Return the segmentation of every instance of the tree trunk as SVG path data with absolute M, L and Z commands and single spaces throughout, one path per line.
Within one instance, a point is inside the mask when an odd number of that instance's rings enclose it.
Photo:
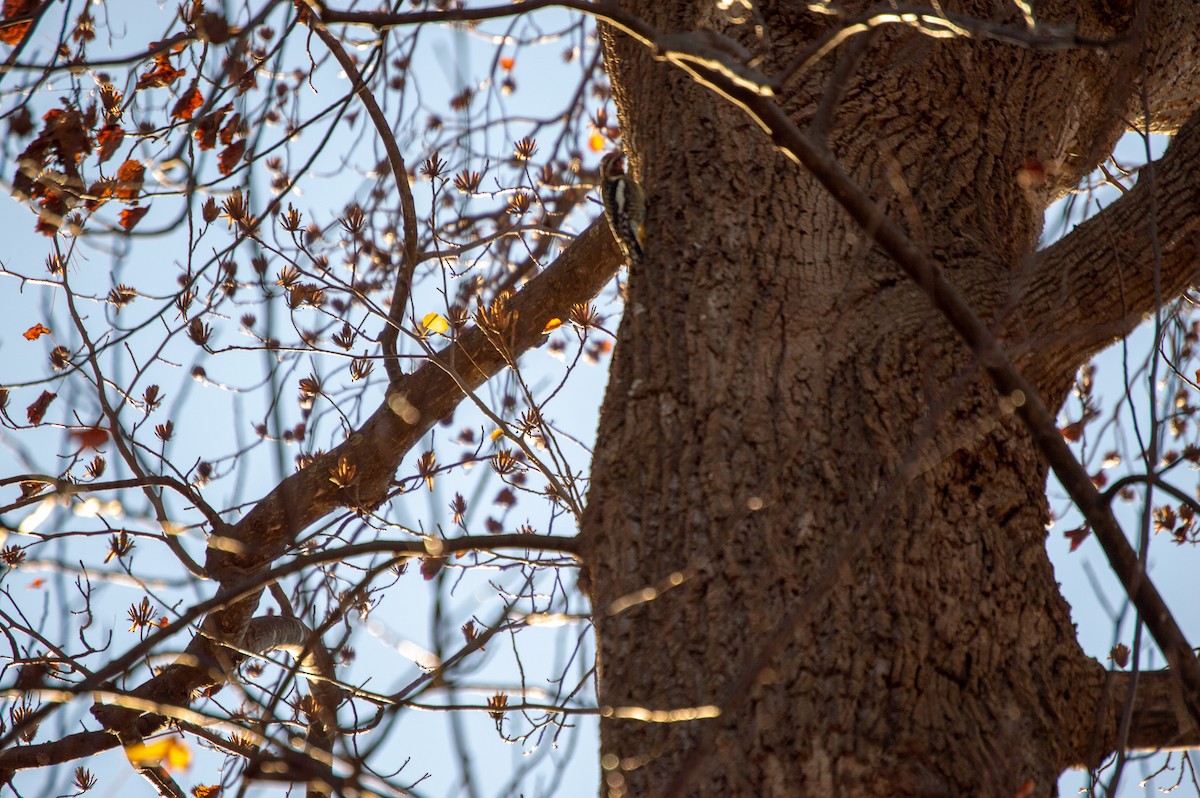
M 661 710 L 721 705 L 719 719 L 662 724 L 610 717 L 601 726 L 607 794 L 647 796 L 671 783 L 699 744 L 713 745 L 687 795 L 991 796 L 1052 795 L 1061 770 L 1096 757 L 1093 730 L 1104 669 L 1082 653 L 1045 550 L 1046 469 L 1006 398 L 998 399 L 948 324 L 809 175 L 778 153 L 742 112 L 610 30 L 605 49 L 632 160 L 651 202 L 646 263 L 633 271 L 601 422 L 583 538 L 600 645 L 600 704 Z M 1078 367 L 1105 338 L 1090 327 L 1105 321 L 1127 328 L 1131 307 L 1074 308 L 1071 286 L 1040 273 L 1035 253 L 1045 208 L 1100 161 L 1143 104 L 1130 76 L 1141 63 L 1153 99 L 1155 63 L 1170 60 L 1163 45 L 1148 59 L 1135 44 L 1045 52 L 984 39 L 935 39 L 895 25 L 847 43 L 782 91 L 779 100 L 798 124 L 829 128 L 829 145 L 844 169 L 934 258 L 1002 338 L 1052 407 L 1062 402 Z M 797 3 L 761 4 L 762 42 L 706 4 L 644 2 L 636 10 L 661 32 L 715 30 L 767 55 L 762 71 L 775 76 L 831 27 Z M 1135 30 L 1134 17 L 1109 14 L 1106 2 L 1076 17 L 1073 3 L 1038 4 L 1039 20 L 1098 40 Z M 1015 4 L 979 3 L 962 10 L 1022 31 Z M 819 110 L 839 72 L 849 75 L 833 116 Z M 782 646 L 759 668 L 753 661 L 782 635 Z M 739 697 L 735 680 L 756 674 L 752 690 Z M 830 590 L 814 589 L 833 572 Z

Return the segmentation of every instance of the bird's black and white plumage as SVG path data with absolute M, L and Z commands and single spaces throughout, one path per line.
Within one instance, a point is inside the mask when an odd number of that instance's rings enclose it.
M 630 266 L 640 264 L 644 258 L 644 227 L 646 208 L 644 192 L 640 185 L 625 173 L 625 156 L 622 150 L 615 150 L 603 156 L 599 169 L 601 197 L 605 215 L 612 231 Z

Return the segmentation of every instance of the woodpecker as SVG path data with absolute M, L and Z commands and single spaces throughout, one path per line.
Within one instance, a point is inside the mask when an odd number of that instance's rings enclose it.
M 644 225 L 646 208 L 644 192 L 640 185 L 625 173 L 624 152 L 618 149 L 604 155 L 599 165 L 600 191 L 604 212 L 613 234 L 624 253 L 630 266 L 640 264 L 644 257 Z

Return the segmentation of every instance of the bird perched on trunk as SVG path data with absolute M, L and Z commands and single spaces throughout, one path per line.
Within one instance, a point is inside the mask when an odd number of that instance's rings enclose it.
M 630 266 L 640 264 L 644 257 L 644 225 L 646 208 L 644 192 L 640 185 L 625 173 L 625 153 L 618 149 L 604 155 L 599 165 L 600 191 L 604 212 L 610 227 Z

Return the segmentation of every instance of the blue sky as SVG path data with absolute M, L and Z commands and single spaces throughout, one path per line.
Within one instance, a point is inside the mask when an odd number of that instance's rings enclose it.
M 157 380 L 168 396 L 149 426 L 170 418 L 177 424 L 170 459 L 185 466 L 219 453 L 218 469 L 236 470 L 236 479 L 215 481 L 205 496 L 215 505 L 231 507 L 256 500 L 291 469 L 298 446 L 255 446 L 254 423 L 274 423 L 274 408 L 262 389 L 265 354 L 230 350 L 208 357 L 178 335 L 140 387 Z M 460 765 L 449 742 L 458 733 L 471 753 L 469 773 L 481 796 L 516 794 L 504 786 L 530 762 L 541 763 L 521 790 L 526 796 L 547 795 L 558 763 L 566 769 L 559 795 L 595 794 L 598 777 L 596 721 L 586 716 L 573 718 L 576 729 L 535 746 L 503 742 L 487 714 L 407 711 L 387 732 L 385 761 L 399 764 L 412 757 L 404 775 L 432 774 L 417 790 L 422 796 L 462 795 Z M 384 595 L 367 620 L 354 624 L 357 658 L 342 675 L 380 692 L 390 692 L 418 676 L 421 651 L 454 650 L 460 623 L 495 618 L 497 585 L 511 590 L 522 581 L 521 568 L 473 569 L 455 579 L 427 582 L 412 568 Z M 71 261 L 70 279 L 77 291 L 101 297 L 118 281 L 135 284 L 143 296 L 118 317 L 100 303 L 82 303 L 91 334 L 111 334 L 110 322 L 127 328 L 169 299 L 188 249 L 184 231 L 152 240 L 136 241 L 130 257 L 120 236 L 87 243 Z M 30 403 L 43 386 L 15 387 L 44 376 L 50 340 L 75 348 L 80 342 L 66 321 L 62 294 L 34 282 L 0 275 L 0 383 L 14 387 L 13 413 Z M 481 690 L 457 692 L 454 701 L 482 704 L 490 688 L 512 690 L 522 677 L 534 698 L 561 672 L 583 681 L 593 648 L 584 624 L 533 630 L 491 643 L 470 678 Z M 1093 540 L 1071 554 L 1061 532 L 1078 524 L 1058 490 L 1051 485 L 1052 507 L 1061 514 L 1046 543 L 1087 652 L 1103 661 L 1115 641 L 1132 642 L 1130 614 L 1114 634 L 1114 617 L 1123 597 Z M 512 75 L 519 88 L 512 96 L 480 92 L 494 114 L 514 117 L 509 124 L 469 129 L 472 149 L 497 164 L 533 125 L 527 122 L 570 95 L 580 67 L 563 65 L 562 51 L 574 41 L 568 37 L 521 51 Z M 472 33 L 422 33 L 413 62 L 422 88 L 409 96 L 422 110 L 455 119 L 444 100 L 464 85 L 487 88 L 503 22 Z M 362 122 L 334 127 L 336 146 L 310 168 L 292 202 L 311 218 L 328 220 L 354 198 L 362 199 L 373 186 L 374 132 Z M 452 530 L 448 506 L 456 491 L 471 499 L 467 531 L 481 533 L 484 516 L 501 514 L 492 501 L 503 485 L 469 470 L 436 480 L 432 490 L 422 487 L 393 503 L 388 517 L 411 528 Z M 579 367 L 543 412 L 561 429 L 573 467 L 586 470 L 606 376 L 607 361 Z M 1150 560 L 1152 574 L 1192 641 L 1200 640 L 1200 614 L 1194 613 L 1194 553 L 1155 540 Z M 31 279 L 44 276 L 47 239 L 32 231 L 33 214 L 15 201 L 0 202 L 4 268 Z M 297 381 L 311 372 L 319 374 L 346 400 L 361 389 L 345 377 L 345 360 L 297 355 L 276 363 L 278 401 L 284 418 L 294 424 Z M 41 572 L 8 579 L 18 604 L 69 641 L 71 628 L 57 629 L 63 608 L 77 608 L 74 574 L 50 571 L 46 588 L 21 590 Z M 112 630 L 115 651 L 135 643 L 124 611 L 142 592 L 115 584 L 98 589 L 98 631 Z M 104 778 L 95 795 L 151 794 L 115 752 L 86 763 Z M 454 438 L 466 427 L 483 440 L 492 425 L 465 402 L 451 426 L 434 428 L 429 445 L 444 459 L 461 450 Z M 167 29 L 173 8 L 146 5 L 145 14 L 122 21 L 130 33 L 113 48 L 124 53 Z M 524 357 L 521 371 L 540 396 L 562 380 L 569 363 L 542 349 Z M 48 470 L 73 449 L 60 430 L 10 436 Z M 1118 347 L 1097 358 L 1099 393 L 1107 404 L 1123 396 L 1122 352 Z M 130 340 L 129 351 L 115 354 L 108 366 L 127 376 L 146 359 L 163 331 L 153 326 Z M 94 564 L 102 561 L 106 539 L 67 538 L 54 549 L 53 560 Z M 165 194 L 153 200 L 141 230 L 168 224 L 176 208 L 169 170 L 146 187 Z M 94 400 L 67 388 L 51 415 L 53 421 L 89 423 L 97 418 Z M 334 101 L 347 87 L 327 70 L 305 87 L 309 109 Z M 330 406 L 319 403 L 314 415 L 315 445 L 335 446 L 344 428 Z M 231 308 L 213 333 L 217 348 L 255 344 Z M 136 554 L 135 569 L 144 574 L 178 575 L 178 569 L 146 542 Z M 549 524 L 545 508 L 525 501 L 504 516 L 506 526 Z M 411 166 L 430 154 L 417 127 L 396 131 Z M 437 279 L 414 296 L 417 315 L 446 308 Z M 47 725 L 42 739 L 73 729 L 87 703 L 78 702 Z M 153 532 L 146 508 L 134 499 L 115 523 Z M 200 758 L 181 783 L 212 783 L 219 758 Z M 501 377 L 479 393 L 495 409 L 514 388 Z M 83 527 L 87 522 L 58 508 L 40 529 Z M 164 585 L 157 593 L 166 605 L 193 597 L 193 590 Z M 20 334 L 39 321 L 54 327 L 53 337 L 29 343 Z M 433 185 L 419 179 L 413 189 L 420 211 L 429 210 Z M 1151 343 L 1145 327 L 1128 340 L 1135 362 Z M 1124 141 L 1118 157 L 1138 163 L 1140 139 Z M 159 146 L 152 138 L 122 157 L 150 158 Z M 35 795 L 49 774 L 38 772 L 17 781 Z M 569 18 L 557 13 L 539 18 L 545 31 L 562 29 Z M 367 413 L 382 397 L 378 382 L 361 396 Z M 447 624 L 439 633 L 430 618 L 439 595 Z M 186 532 L 183 545 L 202 559 L 203 539 Z M 424 446 L 412 451 L 398 475 L 411 476 Z M 40 89 L 49 97 L 63 91 L 68 77 L 58 77 Z M 216 233 L 194 255 L 198 264 L 213 255 Z M 1120 509 L 1127 529 L 1136 529 L 1136 505 Z M 250 194 L 262 204 L 270 194 L 260 176 Z M 295 314 L 299 324 L 322 323 L 313 310 Z M 1072 793 L 1081 776 L 1068 774 L 1062 781 L 1064 794 Z M 573 228 L 580 229 L 599 209 L 590 203 Z M 289 164 L 299 163 L 307 144 L 288 150 Z M 1121 794 L 1143 794 L 1127 775 Z M 569 518 L 561 518 L 554 532 L 572 534 Z M 1047 230 L 1058 229 L 1059 210 L 1051 209 Z M 244 276 L 250 255 L 234 253 Z M 1110 428 L 1109 435 L 1128 434 L 1128 423 Z M 573 352 L 572 332 L 556 333 Z M 1145 414 L 1145 399 L 1124 411 Z M 1111 444 L 1099 440 L 1088 451 L 1104 452 Z M 191 378 L 194 366 L 204 367 L 205 380 Z M 117 458 L 110 453 L 110 468 L 121 474 Z M 55 787 L 65 793 L 66 768 Z M 584 612 L 577 595 L 569 608 Z M 11 151 L 3 175 L 11 178 Z M 282 135 L 268 128 L 265 141 Z M 589 112 L 601 106 L 589 97 Z M 595 703 L 587 691 L 580 703 Z M 221 698 L 233 702 L 232 687 Z M 1179 484 L 1196 481 L 1189 472 Z

